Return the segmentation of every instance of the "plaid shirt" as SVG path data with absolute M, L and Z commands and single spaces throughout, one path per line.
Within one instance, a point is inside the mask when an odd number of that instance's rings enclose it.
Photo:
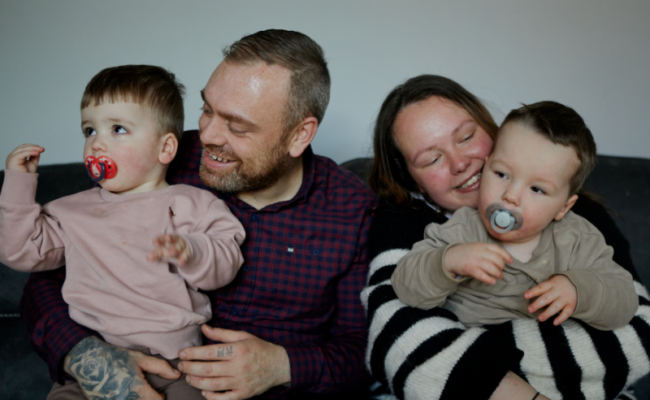
M 211 191 L 225 201 L 246 229 L 247 237 L 242 247 L 245 262 L 235 280 L 225 287 L 209 292 L 213 308 L 212 325 L 228 329 L 245 331 L 286 348 L 291 365 L 291 387 L 301 391 L 318 392 L 336 392 L 364 381 L 367 375 L 363 362 L 367 336 L 365 317 L 358 297 L 367 277 L 366 243 L 370 224 L 370 212 L 375 203 L 375 196 L 359 179 L 327 158 L 315 156 L 309 147 L 304 154 L 303 184 L 294 198 L 257 210 L 231 195 Z M 52 378 L 60 382 L 66 377 L 61 367 L 62 359 L 80 340 L 95 333 L 69 319 L 67 304 L 62 299 L 61 288 L 66 272 L 62 269 L 32 274 L 25 288 L 21 304 L 21 312 L 31 334 L 32 343 L 39 354 L 48 364 Z M 202 183 L 198 174 L 202 151 L 197 131 L 185 132 L 177 158 L 171 166 L 167 176 L 169 183 L 183 183 L 211 190 Z M 274 388 L 263 397 L 284 397 L 285 389 Z

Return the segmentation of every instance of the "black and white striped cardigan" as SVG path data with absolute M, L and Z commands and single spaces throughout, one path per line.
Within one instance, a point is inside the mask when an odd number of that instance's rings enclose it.
M 508 371 L 514 371 L 550 399 L 585 399 L 590 400 L 635 398 L 625 389 L 650 371 L 650 304 L 648 293 L 639 282 L 629 255 L 629 245 L 603 207 L 582 197 L 573 210 L 586 218 L 602 231 L 607 242 L 615 248 L 615 261 L 633 273 L 640 307 L 630 324 L 614 331 L 601 331 L 572 318 L 556 328 L 550 321 L 544 323 L 523 319 L 485 327 L 465 328 L 452 313 L 441 308 L 421 310 L 406 306 L 398 300 L 390 284 L 390 277 L 398 260 L 419 240 L 423 238 L 424 227 L 431 222 L 441 223 L 445 220 L 418 199 L 410 204 L 398 206 L 383 204 L 376 212 L 370 234 L 369 249 L 370 269 L 368 285 L 360 295 L 369 320 L 369 336 L 366 364 L 377 383 L 373 387 L 373 397 L 380 399 L 488 399 Z

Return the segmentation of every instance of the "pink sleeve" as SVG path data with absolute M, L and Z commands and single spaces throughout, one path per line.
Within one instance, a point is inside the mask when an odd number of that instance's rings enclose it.
M 191 286 L 205 290 L 212 290 L 226 285 L 234 279 L 244 260 L 240 248 L 245 238 L 245 230 L 237 218 L 232 214 L 223 201 L 215 198 L 209 205 L 204 218 L 197 226 L 195 231 L 187 235 L 183 235 L 190 245 L 191 249 L 191 257 L 187 264 L 179 268 L 179 273 Z
M 35 197 L 38 174 L 11 170 L 7 170 L 0 197 L 0 261 L 16 270 L 34 272 L 55 269 L 65 264 L 64 251 L 63 232 L 57 219 L 53 216 L 48 214 L 47 209 L 42 210 L 39 204 L 34 201 Z

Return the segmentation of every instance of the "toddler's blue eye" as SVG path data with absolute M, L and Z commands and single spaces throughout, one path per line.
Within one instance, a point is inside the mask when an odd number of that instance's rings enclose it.
M 545 191 L 538 187 L 531 187 L 531 190 L 536 193 L 543 194 L 545 194 Z
M 497 171 L 495 171 L 496 175 L 500 177 L 501 178 L 506 178 L 506 175 L 504 173 Z
M 118 134 L 126 134 L 127 132 L 127 130 L 121 126 L 117 125 L 115 125 L 113 129 L 113 133 Z
M 96 131 L 94 129 L 90 128 L 86 128 L 83 133 L 85 137 L 91 136 L 96 134 Z

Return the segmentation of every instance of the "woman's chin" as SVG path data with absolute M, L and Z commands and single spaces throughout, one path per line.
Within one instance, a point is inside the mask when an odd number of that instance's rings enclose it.
M 479 190 L 465 191 L 461 192 L 461 191 L 454 189 L 452 197 L 446 206 L 439 204 L 444 208 L 453 212 L 463 207 L 469 207 L 477 210 L 479 203 Z

